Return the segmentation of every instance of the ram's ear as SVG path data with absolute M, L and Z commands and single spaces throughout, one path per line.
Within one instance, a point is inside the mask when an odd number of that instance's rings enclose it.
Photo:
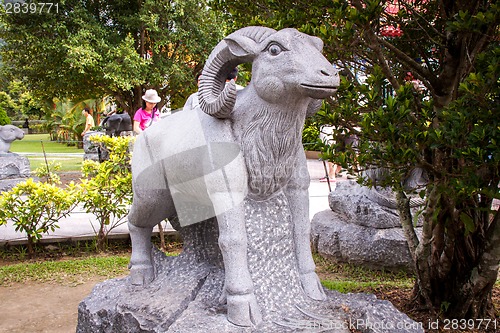
M 322 51 L 324 46 L 324 42 L 319 38 L 314 36 L 309 36 L 310 38 L 311 44 L 321 52 Z
M 245 36 L 239 35 L 231 36 L 224 39 L 232 55 L 239 58 L 244 57 L 252 56 L 256 54 L 257 44 L 254 40 Z

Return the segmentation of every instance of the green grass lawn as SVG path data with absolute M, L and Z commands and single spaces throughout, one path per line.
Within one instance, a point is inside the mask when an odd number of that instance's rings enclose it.
M 84 152 L 83 149 L 80 149 L 75 146 L 67 146 L 67 144 L 50 141 L 50 136 L 47 134 L 28 134 L 23 139 L 12 142 L 10 150 L 15 153 L 35 153 L 42 154 L 45 150 L 45 153 L 74 153 L 81 154 L 81 156 L 47 156 L 47 162 L 55 161 L 61 164 L 59 172 L 74 171 L 80 171 L 82 164 Z M 32 171 L 45 164 L 45 160 L 44 156 L 28 156 L 30 163 L 30 167 Z
M 67 146 L 66 144 L 60 143 L 54 141 L 50 141 L 50 136 L 47 134 L 29 134 L 25 135 L 24 139 L 12 142 L 10 150 L 15 153 L 43 153 L 44 149 L 46 153 L 81 153 L 83 157 L 84 152 L 83 149 L 79 149 L 75 146 Z M 43 143 L 43 150 L 42 148 Z
M 83 152 L 81 157 L 47 157 L 47 162 L 49 163 L 53 161 L 61 164 L 61 168 L 57 171 L 60 172 L 81 171 L 82 164 L 83 160 Z M 45 157 L 40 157 L 28 156 L 30 163 L 30 169 L 33 171 L 42 166 L 46 166 Z
M 53 282 L 76 283 L 90 276 L 102 276 L 108 278 L 113 278 L 128 275 L 127 265 L 129 261 L 129 256 L 96 256 L 86 258 L 52 261 L 51 260 L 32 263 L 18 263 L 12 265 L 0 266 L 0 286 L 9 285 L 13 283 L 42 282 L 40 283 Z

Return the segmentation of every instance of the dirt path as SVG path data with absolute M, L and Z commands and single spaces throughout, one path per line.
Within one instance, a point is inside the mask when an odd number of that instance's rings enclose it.
M 96 283 L 103 281 L 105 278 L 94 277 L 84 283 L 74 286 L 44 283 L 37 283 L 17 284 L 7 287 L 0 287 L 0 333 L 66 333 L 75 332 L 76 328 L 78 311 L 78 304 L 89 294 Z

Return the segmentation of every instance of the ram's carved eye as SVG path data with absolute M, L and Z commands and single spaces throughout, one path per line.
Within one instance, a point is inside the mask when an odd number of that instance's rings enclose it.
M 270 53 L 272 56 L 276 56 L 280 54 L 281 52 L 286 51 L 286 48 L 275 42 L 273 43 L 271 43 L 267 46 L 266 51 Z

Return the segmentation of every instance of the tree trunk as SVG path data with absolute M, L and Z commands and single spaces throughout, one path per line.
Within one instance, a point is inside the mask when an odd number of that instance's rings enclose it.
M 142 90 L 142 86 L 137 86 L 127 91 L 123 91 L 118 93 L 113 93 L 113 97 L 114 97 L 119 107 L 120 108 L 129 114 L 132 119 L 138 109 L 142 107 L 142 97 L 143 93 Z
M 414 238 L 408 238 L 413 234 L 408 231 L 410 226 L 402 220 L 409 243 L 410 250 L 414 258 L 417 277 L 414 288 L 415 306 L 427 309 L 435 314 L 441 313 L 445 318 L 468 319 L 481 319 L 494 318 L 495 311 L 492 299 L 492 290 L 496 281 L 498 273 L 500 253 L 500 231 L 499 212 L 497 211 L 491 220 L 490 215 L 481 213 L 477 206 L 473 212 L 466 208 L 475 206 L 472 199 L 467 202 L 457 203 L 444 196 L 438 195 L 436 191 L 428 191 L 427 205 L 422 236 L 416 247 Z M 467 228 L 464 222 L 464 214 L 475 218 L 475 229 Z M 404 211 L 404 197 L 398 196 L 400 207 L 401 216 L 407 216 Z
M 129 110 L 128 111 L 132 119 L 138 109 L 142 107 L 142 96 L 143 92 L 141 86 L 135 86 L 133 90 L 132 103 Z
M 28 248 L 28 257 L 31 259 L 33 259 L 35 255 L 34 246 L 34 241 L 32 236 L 30 235 L 28 235 L 27 250 Z
M 107 237 L 105 230 L 105 225 L 106 225 L 105 221 L 101 221 L 99 231 L 97 237 L 97 243 L 96 245 L 98 250 L 100 251 L 104 251 L 106 246 Z
M 158 224 L 159 233 L 160 239 L 160 248 L 162 252 L 166 252 L 166 247 L 164 231 L 162 224 L 162 222 L 161 222 L 159 223 Z

